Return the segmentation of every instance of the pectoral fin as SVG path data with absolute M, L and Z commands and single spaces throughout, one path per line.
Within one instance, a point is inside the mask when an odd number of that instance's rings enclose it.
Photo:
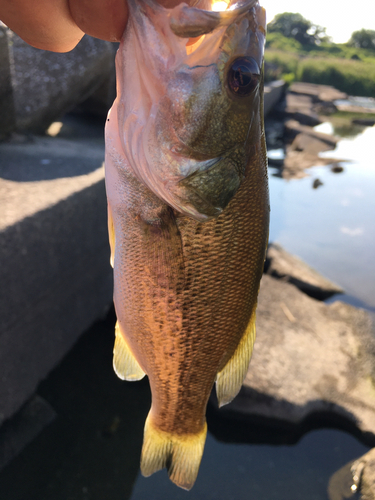
M 114 265 L 114 261 L 115 243 L 115 233 L 113 220 L 110 206 L 108 205 L 108 225 L 109 241 L 111 254 L 110 257 L 110 263 L 113 269 Z
M 130 381 L 136 381 L 140 380 L 145 376 L 145 372 L 144 372 L 131 352 L 120 330 L 118 322 L 117 321 L 115 328 L 115 340 L 113 362 L 113 367 L 116 374 L 120 379 Z
M 219 407 L 229 403 L 237 395 L 241 388 L 242 384 L 247 372 L 251 357 L 256 334 L 255 323 L 255 308 L 247 328 L 236 350 L 223 369 L 217 374 L 216 383 L 216 392 L 219 404 Z

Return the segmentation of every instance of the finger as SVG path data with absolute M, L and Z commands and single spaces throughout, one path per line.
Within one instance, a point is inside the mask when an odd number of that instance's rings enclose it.
M 98 38 L 110 41 L 120 41 L 126 26 L 128 15 L 128 8 L 126 0 L 69 0 L 70 10 L 74 20 L 81 30 L 90 35 Z M 168 8 L 171 8 L 179 4 L 183 0 L 159 0 L 160 4 Z M 194 0 L 188 0 L 187 3 L 190 3 Z
M 24 41 L 37 48 L 59 52 L 66 52 L 74 48 L 84 34 L 74 21 L 70 12 L 67 0 L 0 0 L 0 11 L 1 19 L 7 26 L 18 34 Z
M 108 41 L 120 41 L 126 26 L 128 15 L 128 9 L 126 0 L 68 0 L 71 13 L 74 20 L 81 30 L 90 35 Z

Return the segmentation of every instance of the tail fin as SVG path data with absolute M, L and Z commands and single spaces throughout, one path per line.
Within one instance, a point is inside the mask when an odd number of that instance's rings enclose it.
M 207 430 L 206 422 L 203 429 L 199 434 L 177 435 L 160 430 L 155 427 L 152 422 L 149 414 L 146 420 L 144 434 L 144 440 L 141 458 L 141 472 L 146 477 L 163 468 L 166 467 L 171 481 L 183 489 L 190 490 L 194 484 L 197 476 L 203 452 Z

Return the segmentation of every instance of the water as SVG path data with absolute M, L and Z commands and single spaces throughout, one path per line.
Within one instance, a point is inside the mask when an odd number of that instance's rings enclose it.
M 165 470 L 145 479 L 138 470 L 144 423 L 150 404 L 150 395 L 147 381 L 125 384 L 114 375 L 111 364 L 112 357 L 114 318 L 113 314 L 88 331 L 54 371 L 38 388 L 38 393 L 56 410 L 57 418 L 0 473 L 0 500 L 178 500 L 182 499 L 207 500 L 328 500 L 327 487 L 330 477 L 347 463 L 364 454 L 370 448 L 345 431 L 329 428 L 322 421 L 294 431 L 263 426 L 250 420 L 241 424 L 225 420 L 211 406 L 208 417 L 209 433 L 198 479 L 191 493 L 180 490 L 169 482 Z M 356 134 L 339 142 L 337 150 L 326 155 L 352 160 L 341 164 L 344 170 L 340 173 L 333 173 L 329 166 L 308 169 L 309 177 L 288 181 L 272 175 L 276 169 L 270 169 L 271 217 L 270 240 L 279 242 L 289 251 L 297 254 L 320 272 L 335 281 L 346 290 L 345 300 L 364 305 L 370 309 L 375 307 L 375 267 L 373 263 L 375 236 L 375 171 L 372 150 L 375 143 L 375 128 L 357 129 Z M 316 177 L 324 184 L 317 189 L 311 188 Z M 282 151 L 274 151 L 274 157 L 282 158 Z M 329 131 L 330 124 L 319 127 L 322 131 Z
M 372 110 L 375 112 L 375 99 L 370 97 L 350 96 L 349 95 L 348 99 L 342 100 L 338 100 L 334 101 L 335 106 L 344 105 L 349 105 L 353 106 L 366 108 Z
M 374 262 L 375 244 L 375 161 L 373 153 L 375 141 L 375 127 L 364 128 L 357 136 L 342 139 L 335 150 L 321 155 L 349 161 L 339 163 L 343 168 L 342 173 L 334 173 L 329 166 L 311 168 L 307 170 L 309 176 L 302 179 L 286 181 L 272 175 L 277 170 L 270 168 L 270 184 L 271 210 L 270 241 L 277 241 L 287 250 L 298 255 L 310 265 L 327 277 L 342 286 L 348 296 L 343 299 L 370 309 L 375 309 L 375 267 Z M 317 128 L 322 132 L 336 132 L 329 122 Z M 318 178 L 323 185 L 313 190 L 313 181 Z
M 191 493 L 176 489 L 168 480 L 166 472 L 156 474 L 149 478 L 143 478 L 139 473 L 130 500 L 184 500 L 190 498 L 197 500 L 236 500 L 240 499 L 257 500 L 328 500 L 327 487 L 330 477 L 340 468 L 356 456 L 360 456 L 366 448 L 349 435 L 337 430 L 320 430 L 311 432 L 304 436 L 298 444 L 291 446 L 224 444 L 217 441 L 208 433 L 205 451 L 197 481 Z

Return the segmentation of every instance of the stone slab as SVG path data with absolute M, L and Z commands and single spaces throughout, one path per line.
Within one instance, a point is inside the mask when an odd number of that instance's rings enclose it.
M 265 268 L 267 269 L 266 273 L 272 276 L 283 280 L 293 284 L 302 291 L 310 296 L 320 300 L 325 300 L 335 294 L 344 293 L 344 290 L 339 286 L 326 278 L 312 268 L 298 257 L 289 253 L 277 243 L 272 243 L 268 245 Z
M 307 153 L 317 155 L 321 152 L 330 150 L 334 149 L 334 146 L 317 138 L 305 133 L 299 133 L 294 139 L 292 143 L 288 149 L 294 151 L 292 150 L 299 151 L 303 151 Z
M 312 128 L 308 126 L 301 124 L 295 120 L 289 120 L 285 122 L 285 130 L 287 135 L 294 137 L 298 134 L 303 133 L 321 141 L 329 145 L 333 150 L 340 139 L 340 138 L 336 137 L 332 135 L 316 131 Z
M 294 93 L 312 97 L 314 100 L 325 101 L 332 101 L 341 99 L 345 99 L 348 97 L 347 94 L 340 91 L 331 86 L 302 82 L 294 82 L 290 87 L 289 91 Z
M 257 313 L 257 334 L 252 361 L 240 393 L 231 403 L 219 410 L 233 416 L 265 418 L 286 422 L 290 425 L 298 425 L 311 415 L 322 413 L 331 415 L 332 419 L 359 430 L 369 442 L 375 442 L 375 321 L 366 311 L 338 302 L 328 305 L 311 298 L 289 283 L 264 275 L 261 282 Z
M 317 166 L 334 165 L 348 160 L 336 158 L 321 157 L 316 154 L 310 153 L 303 151 L 294 151 L 287 148 L 287 153 L 282 166 L 280 168 L 282 177 L 285 179 L 295 179 L 302 178 L 307 176 L 306 169 Z
M 0 198 L 1 202 L 0 227 L 0 424 L 16 412 L 33 393 L 37 385 L 62 358 L 82 333 L 107 310 L 112 300 L 112 273 L 109 263 L 103 160 L 104 156 L 103 140 L 70 140 L 48 137 L 35 137 L 23 143 L 0 143 Z

